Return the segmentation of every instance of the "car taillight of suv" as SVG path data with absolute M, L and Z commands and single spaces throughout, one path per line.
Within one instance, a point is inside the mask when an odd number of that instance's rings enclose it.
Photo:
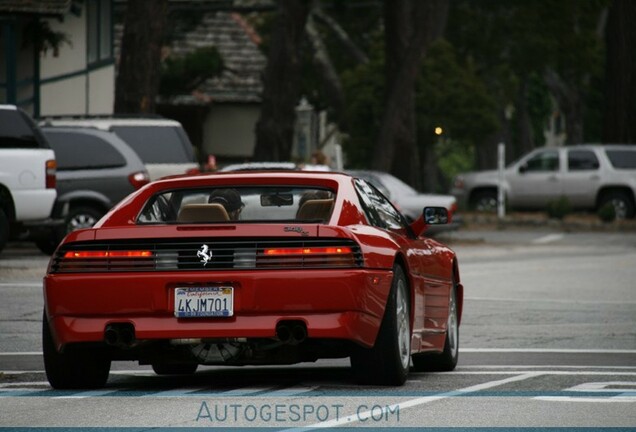
M 57 165 L 56 160 L 47 160 L 45 164 L 46 180 L 46 189 L 56 189 L 56 173 Z
M 140 171 L 142 172 L 137 172 L 129 175 L 128 178 L 129 182 L 136 188 L 134 189 L 138 189 L 147 184 L 151 181 L 147 172 Z

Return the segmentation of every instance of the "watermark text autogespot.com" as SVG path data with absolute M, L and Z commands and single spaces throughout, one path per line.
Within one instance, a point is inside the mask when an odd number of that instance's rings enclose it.
M 348 406 L 345 411 L 345 405 L 339 404 L 288 404 L 282 403 L 250 404 L 230 403 L 226 404 L 220 403 L 208 403 L 203 401 L 200 406 L 196 418 L 197 422 L 235 424 L 256 423 L 310 423 L 346 420 L 351 422 L 378 423 L 397 423 L 400 419 L 400 413 L 399 406 L 372 404 L 360 404 L 356 406 Z

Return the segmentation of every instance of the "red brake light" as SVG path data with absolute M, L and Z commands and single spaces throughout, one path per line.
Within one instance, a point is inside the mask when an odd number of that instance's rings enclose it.
M 282 249 L 284 248 L 266 249 L 264 250 L 264 254 L 269 256 L 276 255 L 299 255 L 322 254 L 348 254 L 352 253 L 351 247 L 317 247 L 315 248 L 304 248 Z
M 54 189 L 56 186 L 56 171 L 57 165 L 55 160 L 47 160 L 45 164 L 46 186 L 47 189 Z
M 140 171 L 142 172 L 137 172 L 130 175 L 128 177 L 129 182 L 132 184 L 135 189 L 138 189 L 147 184 L 151 181 L 150 180 L 148 173 L 144 171 Z
M 69 259 L 103 258 L 147 258 L 153 256 L 153 252 L 145 250 L 132 250 L 130 251 L 123 250 L 119 251 L 68 251 L 64 254 L 64 258 Z

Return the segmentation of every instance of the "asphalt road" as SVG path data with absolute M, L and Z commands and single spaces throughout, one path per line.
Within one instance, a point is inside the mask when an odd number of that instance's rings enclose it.
M 353 384 L 347 361 L 335 360 L 285 367 L 203 368 L 191 377 L 161 377 L 131 362 L 116 362 L 107 387 L 99 391 L 77 392 L 52 391 L 45 379 L 40 353 L 41 281 L 48 260 L 28 245 L 12 245 L 0 257 L 0 427 L 127 427 L 143 430 L 153 427 L 192 427 L 196 428 L 263 427 L 284 430 L 310 426 L 314 428 L 375 427 L 443 429 L 453 427 L 484 431 L 492 427 L 517 428 L 619 428 L 636 431 L 636 233 L 563 233 L 552 231 L 506 231 L 455 232 L 444 237 L 458 253 L 466 298 L 462 324 L 460 360 L 457 370 L 450 373 L 412 373 L 405 386 L 397 388 L 360 387 Z

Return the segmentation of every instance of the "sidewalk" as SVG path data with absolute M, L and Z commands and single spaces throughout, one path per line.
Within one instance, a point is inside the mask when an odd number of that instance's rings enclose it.
M 594 214 L 576 213 L 566 216 L 563 220 L 551 219 L 544 212 L 510 212 L 500 221 L 495 213 L 462 212 L 462 230 L 468 230 L 472 231 L 485 230 L 538 229 L 551 229 L 566 232 L 636 232 L 636 219 L 624 220 L 607 223 L 603 222 Z

